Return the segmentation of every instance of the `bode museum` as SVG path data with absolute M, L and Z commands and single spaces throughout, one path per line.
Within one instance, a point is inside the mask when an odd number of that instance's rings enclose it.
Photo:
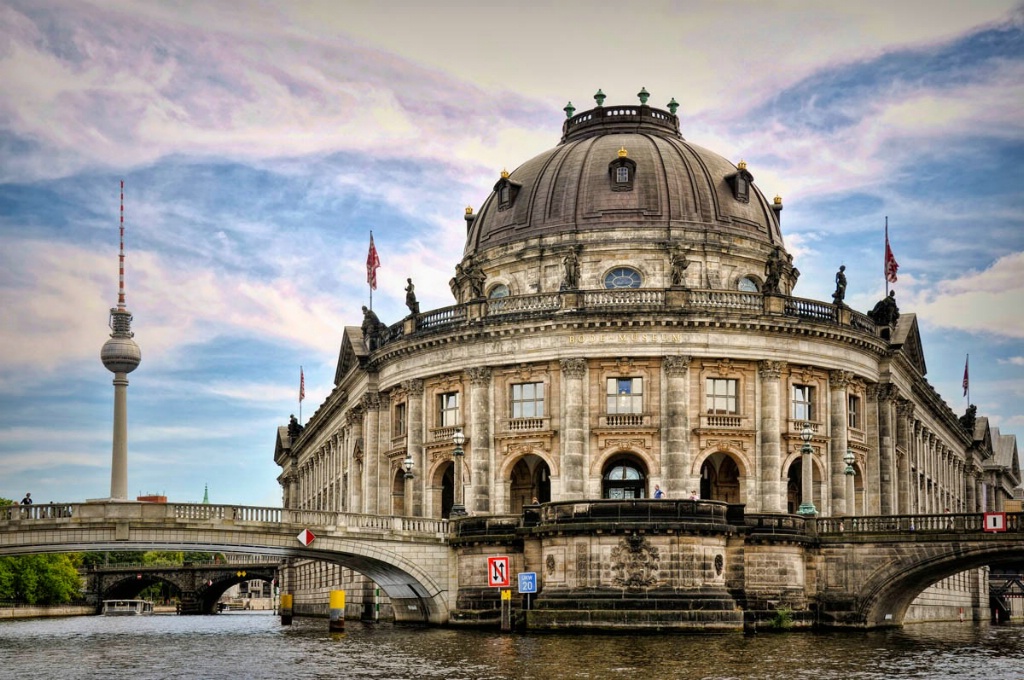
M 606 106 L 599 90 L 594 108 L 577 113 L 569 104 L 557 146 L 500 175 L 478 209 L 466 208 L 464 258 L 453 266 L 452 306 L 420 312 L 410 280 L 407 317 L 385 324 L 366 308 L 361 325 L 344 329 L 333 390 L 307 423 L 279 427 L 275 450 L 285 508 L 446 519 L 453 555 L 450 624 L 494 624 L 500 610 L 499 589 L 488 587 L 488 556 L 509 555 L 513 573 L 536 572 L 537 593 L 528 599 L 515 593 L 513 607 L 529 627 L 736 629 L 784 610 L 798 626 L 816 623 L 805 586 L 828 571 L 806 566 L 807 524 L 824 517 L 840 532 L 844 517 L 899 517 L 967 513 L 1010 509 L 1020 480 L 1015 437 L 1002 435 L 979 413 L 955 414 L 930 385 L 916 316 L 888 296 L 867 314 L 847 307 L 843 279 L 830 302 L 797 297 L 799 272 L 783 241 L 781 198 L 762 195 L 749 168 L 683 138 L 674 100 L 663 109 L 648 105 L 643 89 L 636 105 Z M 352 616 L 391 609 L 372 581 L 358 572 L 323 562 L 294 560 L 285 571 L 283 588 L 294 593 L 295 613 L 324 614 L 329 590 L 345 588 Z M 978 568 L 932 580 L 907 610 L 907 620 L 988 618 L 987 568 Z M 757 528 L 764 540 L 743 539 Z

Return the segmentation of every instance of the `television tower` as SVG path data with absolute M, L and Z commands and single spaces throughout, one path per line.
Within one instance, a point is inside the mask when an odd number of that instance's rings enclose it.
M 109 317 L 110 337 L 104 344 L 101 351 L 101 359 L 105 367 L 114 374 L 114 410 L 110 499 L 115 500 L 128 500 L 127 469 L 127 400 L 128 374 L 141 363 L 141 351 L 133 338 L 134 334 L 131 330 L 132 315 L 127 309 L 125 300 L 124 261 L 125 257 L 124 240 L 124 180 L 121 184 L 119 276 L 118 300 L 116 308 L 111 308 Z

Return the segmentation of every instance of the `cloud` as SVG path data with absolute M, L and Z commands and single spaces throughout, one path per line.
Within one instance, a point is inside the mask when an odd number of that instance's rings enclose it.
M 1005 359 L 999 359 L 997 363 L 1003 364 L 1007 364 L 1017 366 L 1024 366 L 1024 356 L 1015 356 Z
M 1019 274 L 1024 268 L 1024 252 L 1017 252 L 999 258 L 990 267 L 978 272 L 967 272 L 957 277 L 940 282 L 933 290 L 918 290 L 908 305 L 931 323 L 944 328 L 961 330 L 973 333 L 999 335 L 1017 339 L 1024 338 L 1024 316 L 1019 312 L 1024 306 L 1024 281 Z

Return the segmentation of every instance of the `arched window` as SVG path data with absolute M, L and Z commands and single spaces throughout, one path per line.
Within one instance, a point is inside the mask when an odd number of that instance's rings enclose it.
M 492 299 L 499 298 L 508 297 L 510 293 L 508 286 L 504 284 L 497 284 L 491 288 L 487 296 Z
M 604 282 L 606 289 L 627 288 L 639 288 L 642 282 L 642 278 L 639 272 L 634 269 L 627 267 L 618 267 L 607 273 Z
M 632 461 L 620 459 L 610 464 L 605 473 L 602 480 L 602 494 L 604 498 L 620 500 L 642 498 L 646 497 L 646 481 L 644 472 Z
M 750 277 L 742 277 L 738 283 L 738 290 L 742 292 L 752 292 L 754 293 L 759 292 L 759 288 L 755 280 Z

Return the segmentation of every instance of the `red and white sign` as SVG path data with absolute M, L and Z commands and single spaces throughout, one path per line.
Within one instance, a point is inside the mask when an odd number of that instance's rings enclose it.
M 1006 532 L 1006 512 L 988 512 L 984 514 L 984 532 Z
M 317 538 L 312 532 L 307 529 L 304 529 L 298 534 L 297 539 L 305 546 L 309 545 Z
M 509 561 L 509 557 L 505 556 L 488 557 L 488 585 L 491 587 L 509 587 L 511 582 L 511 577 Z

